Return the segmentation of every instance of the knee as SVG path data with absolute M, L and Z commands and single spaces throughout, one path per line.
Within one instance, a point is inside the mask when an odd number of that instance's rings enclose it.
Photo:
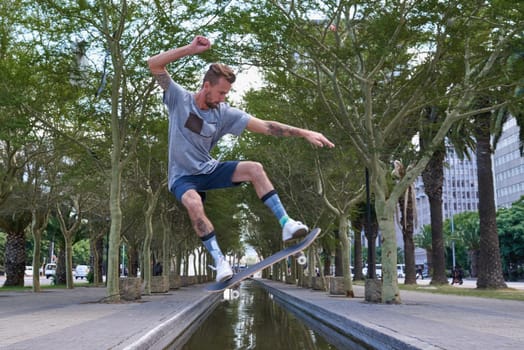
M 182 202 L 188 211 L 193 213 L 203 211 L 203 206 L 202 197 L 195 191 L 190 190 L 185 193 L 182 197 Z
M 250 162 L 250 169 L 249 173 L 250 173 L 252 179 L 257 180 L 255 179 L 259 179 L 262 177 L 266 177 L 266 174 L 264 168 L 262 164 L 258 162 Z

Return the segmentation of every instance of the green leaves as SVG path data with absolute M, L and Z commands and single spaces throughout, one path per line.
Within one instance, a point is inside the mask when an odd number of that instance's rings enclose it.
M 520 265 L 524 262 L 524 197 L 513 204 L 511 208 L 503 209 L 499 210 L 497 214 L 497 225 L 499 236 L 501 251 L 501 256 L 504 269 L 507 273 L 509 269 L 513 269 Z

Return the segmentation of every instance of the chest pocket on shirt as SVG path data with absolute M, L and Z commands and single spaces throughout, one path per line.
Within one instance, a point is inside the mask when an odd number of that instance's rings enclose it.
M 215 134 L 216 130 L 216 124 L 207 122 L 199 117 L 195 113 L 190 113 L 190 114 L 184 126 L 191 131 L 203 137 L 210 138 Z

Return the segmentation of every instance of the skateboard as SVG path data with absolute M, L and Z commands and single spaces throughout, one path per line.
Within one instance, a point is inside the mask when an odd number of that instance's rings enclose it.
M 303 240 L 280 251 L 270 256 L 254 265 L 252 265 L 236 274 L 230 279 L 226 281 L 213 283 L 204 288 L 209 292 L 220 292 L 226 289 L 234 289 L 244 280 L 250 277 L 256 273 L 281 261 L 292 255 L 296 256 L 298 261 L 301 265 L 305 264 L 307 260 L 303 252 L 307 248 L 311 245 L 321 232 L 320 228 L 315 228 L 307 234 Z M 239 293 L 238 290 L 234 290 L 233 297 L 238 297 Z

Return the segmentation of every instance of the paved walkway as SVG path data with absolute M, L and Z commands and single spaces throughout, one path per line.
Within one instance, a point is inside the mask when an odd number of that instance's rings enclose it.
M 106 288 L 78 287 L 72 290 L 52 289 L 40 293 L 24 292 L 4 292 L 0 290 L 0 349 L 16 350 L 21 349 L 134 349 L 162 349 L 178 337 L 183 344 L 183 332 L 193 321 L 198 326 L 198 316 L 213 311 L 221 295 L 204 292 L 201 285 L 182 288 L 168 293 L 142 297 L 138 302 L 125 302 L 117 304 L 98 303 L 106 296 Z
M 270 281 L 262 281 L 276 299 L 284 302 L 297 313 L 307 316 L 330 338 L 335 334 L 349 336 L 354 344 L 351 349 L 375 348 L 386 349 L 520 349 L 524 343 L 524 302 L 440 295 L 417 292 L 401 291 L 402 305 L 385 305 L 364 303 L 364 287 L 355 286 L 356 299 L 329 296 L 326 292 L 313 291 Z M 139 302 L 114 304 L 99 303 L 106 295 L 106 288 L 78 287 L 72 290 L 54 289 L 40 293 L 0 291 L 0 349 L 162 349 L 176 338 L 176 344 L 184 342 L 190 331 L 184 332 L 192 322 L 198 328 L 200 315 L 205 315 L 213 310 L 223 295 L 206 293 L 200 284 L 162 294 L 142 297 Z
M 351 348 L 370 347 L 380 349 L 494 349 L 522 349 L 524 345 L 524 302 L 444 295 L 419 292 L 401 291 L 402 305 L 369 304 L 364 301 L 364 286 L 354 286 L 356 298 L 329 297 L 325 292 L 313 291 L 279 283 L 263 281 L 264 285 L 277 299 L 281 299 L 297 311 L 328 325 L 338 333 L 343 333 L 352 338 L 356 344 Z M 511 284 L 512 287 L 522 288 L 523 284 Z

